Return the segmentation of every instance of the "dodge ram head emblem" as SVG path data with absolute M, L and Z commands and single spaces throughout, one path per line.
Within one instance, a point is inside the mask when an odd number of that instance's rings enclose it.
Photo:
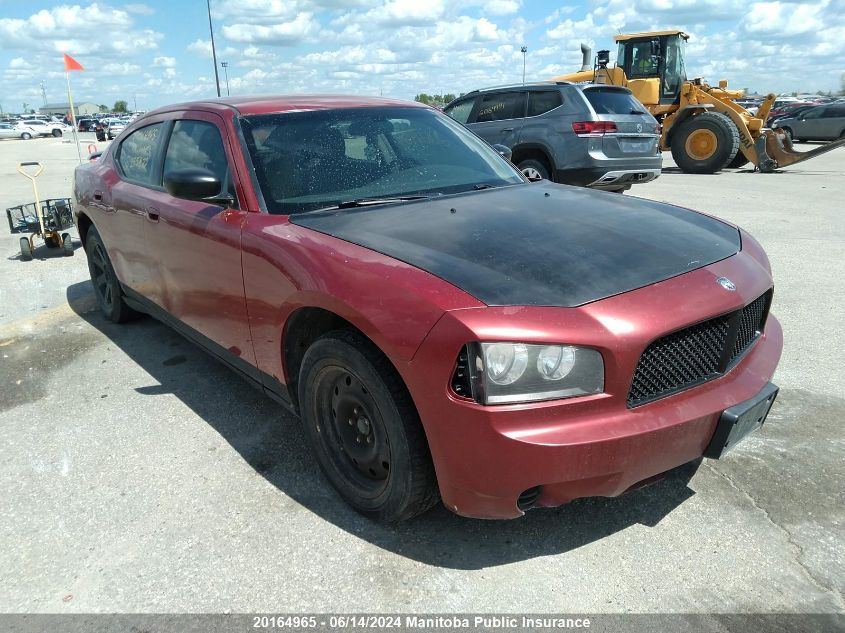
M 734 283 L 729 279 L 725 277 L 721 277 L 716 280 L 725 290 L 731 291 L 735 291 L 736 287 Z

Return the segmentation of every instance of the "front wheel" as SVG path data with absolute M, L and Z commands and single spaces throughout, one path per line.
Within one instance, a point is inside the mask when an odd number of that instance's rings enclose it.
M 734 159 L 739 149 L 739 132 L 737 127 L 728 116 L 717 112 L 704 112 L 682 122 L 672 137 L 671 150 L 673 158 L 680 169 L 687 173 L 710 174 L 717 172 Z
M 33 136 L 29 133 L 25 132 L 21 134 L 21 139 L 24 140 L 30 140 L 32 137 Z
M 30 261 L 33 257 L 32 250 L 30 242 L 27 238 L 23 237 L 19 239 L 19 243 L 21 254 L 21 259 L 24 261 Z
M 55 128 L 52 132 L 52 135 L 55 137 L 62 137 L 63 133 L 62 130 L 56 129 Z
M 127 321 L 135 317 L 137 313 L 125 303 L 119 281 L 111 264 L 104 245 L 96 229 L 91 226 L 86 237 L 86 249 L 89 271 L 99 306 L 104 317 L 112 322 L 119 323 Z
M 409 393 L 390 361 L 369 341 L 355 331 L 339 330 L 324 335 L 308 349 L 302 363 L 298 389 L 302 420 L 321 469 L 340 495 L 355 509 L 376 520 L 390 522 L 405 520 L 425 511 L 434 505 L 439 497 L 435 475 L 424 431 Z

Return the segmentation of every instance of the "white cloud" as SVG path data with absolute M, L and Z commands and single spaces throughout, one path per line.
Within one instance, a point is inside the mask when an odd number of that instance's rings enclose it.
M 245 43 L 260 43 L 281 46 L 288 46 L 296 44 L 315 34 L 320 28 L 319 24 L 310 13 L 300 13 L 292 20 L 269 25 L 241 23 L 222 26 L 222 33 L 229 40 Z
M 176 66 L 176 61 L 175 57 L 163 56 L 153 58 L 153 65 L 157 67 L 172 68 Z

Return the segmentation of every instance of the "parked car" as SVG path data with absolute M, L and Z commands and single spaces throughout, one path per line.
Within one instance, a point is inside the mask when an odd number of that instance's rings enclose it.
M 796 141 L 801 140 L 833 140 L 845 137 L 845 103 L 833 103 L 808 109 L 795 116 L 784 117 L 774 122 L 771 127 L 783 129 L 787 136 Z
M 409 518 L 438 502 L 461 515 L 491 518 L 517 517 L 533 506 L 553 506 L 583 496 L 613 496 L 701 456 L 718 457 L 763 423 L 778 389 L 769 383 L 781 353 L 783 332 L 770 311 L 773 284 L 767 256 L 751 235 L 719 219 L 665 204 L 526 179 L 520 171 L 462 125 L 424 105 L 388 99 L 301 95 L 218 100 L 160 108 L 138 119 L 98 159 L 77 167 L 74 176 L 75 214 L 100 309 L 107 320 L 124 323 L 140 310 L 163 320 L 231 366 L 300 417 L 315 458 L 340 495 L 364 514 L 387 522 Z
M 544 178 L 556 182 L 617 191 L 628 190 L 632 184 L 650 182 L 661 174 L 662 157 L 658 147 L 660 135 L 658 122 L 633 96 L 627 88 L 599 85 L 586 86 L 563 82 L 544 82 L 531 84 L 478 90 L 463 96 L 447 106 L 444 112 L 490 143 L 504 145 L 512 149 L 512 162 L 530 178 Z
M 94 123 L 93 131 L 95 132 L 96 140 L 102 142 L 106 140 L 106 126 L 103 122 L 98 120 Z
M 49 136 L 60 137 L 66 132 L 70 131 L 67 126 L 60 123 L 46 122 L 40 119 L 28 119 L 22 121 L 20 125 L 24 126 L 33 132 L 33 136 Z
M 22 125 L 6 123 L 0 123 L 0 138 L 15 138 L 28 140 L 37 134 L 35 131 Z
M 126 127 L 126 122 L 119 120 L 110 120 L 106 128 L 106 137 L 110 140 L 112 140 L 118 136 Z
M 767 127 L 772 127 L 775 121 L 788 117 L 796 117 L 802 113 L 818 106 L 819 104 L 812 103 L 814 104 L 802 105 L 791 108 L 787 107 L 782 110 L 778 114 L 769 116 L 766 123 Z
M 87 132 L 94 131 L 97 120 L 92 118 L 84 118 L 78 120 L 78 131 L 83 132 Z

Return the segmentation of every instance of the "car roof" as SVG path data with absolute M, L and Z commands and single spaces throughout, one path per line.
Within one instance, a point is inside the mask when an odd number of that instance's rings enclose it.
M 294 111 L 324 110 L 346 108 L 383 107 L 413 107 L 428 108 L 429 106 L 417 102 L 381 97 L 363 97 L 335 94 L 296 94 L 286 95 L 231 97 L 190 102 L 169 105 L 147 112 L 144 117 L 176 110 L 196 109 L 213 110 L 234 110 L 243 115 L 250 115 L 289 112 Z

